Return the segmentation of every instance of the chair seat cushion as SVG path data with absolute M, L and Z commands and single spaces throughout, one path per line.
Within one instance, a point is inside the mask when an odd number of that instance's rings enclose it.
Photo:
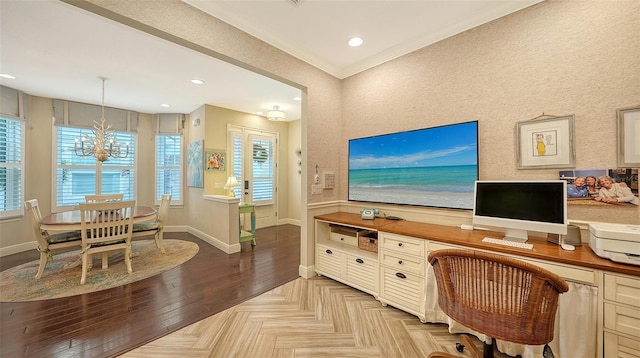
M 71 231 L 67 232 L 64 232 L 46 236 L 47 241 L 49 244 L 53 244 L 67 242 L 72 241 L 81 240 L 81 232 L 79 231 Z
M 133 232 L 151 231 L 156 230 L 159 228 L 159 224 L 156 222 L 150 222 L 148 223 L 134 223 L 133 226 Z

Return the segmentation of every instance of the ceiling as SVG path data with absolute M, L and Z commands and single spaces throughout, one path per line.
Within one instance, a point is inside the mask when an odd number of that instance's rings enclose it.
M 0 84 L 32 95 L 95 104 L 101 104 L 102 83 L 99 77 L 106 77 L 104 105 L 147 113 L 190 113 L 205 103 L 248 113 L 265 112 L 277 104 L 286 113 L 288 121 L 301 117 L 301 103 L 293 99 L 302 93 L 298 89 L 131 28 L 57 0 L 24 1 L 20 0 L 0 0 L 0 73 L 12 74 L 15 79 L 0 78 Z M 344 78 L 453 35 L 536 3 L 542 0 L 377 1 L 271 0 L 238 1 L 182 0 L 188 4 L 200 9 L 298 58 L 339 78 Z M 355 35 L 362 37 L 365 45 L 354 49 L 345 45 L 348 38 Z M 202 79 L 206 83 L 197 86 L 189 81 L 195 78 Z M 170 104 L 169 108 L 160 107 L 162 103 Z

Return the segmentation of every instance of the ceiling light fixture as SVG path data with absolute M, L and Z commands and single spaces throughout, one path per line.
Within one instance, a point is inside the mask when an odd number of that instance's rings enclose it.
M 199 84 L 199 85 L 204 83 L 204 81 L 199 79 L 192 79 L 191 82 L 195 84 Z
M 363 39 L 358 37 L 353 37 L 355 38 L 351 38 L 348 42 L 348 45 L 352 47 L 357 47 L 362 45 L 363 43 Z
M 1 72 L 0 77 L 10 79 L 15 79 L 16 77 L 9 74 L 6 74 L 2 73 Z
M 105 121 L 104 91 L 106 78 L 99 77 L 102 81 L 102 109 L 100 122 L 94 120 L 93 138 L 90 138 L 86 135 L 82 135 L 80 141 L 80 146 L 76 138 L 74 146 L 74 151 L 77 156 L 94 156 L 99 162 L 104 162 L 110 158 L 126 158 L 128 155 L 128 143 L 125 144 L 124 150 L 111 129 L 111 124 L 105 126 Z
M 268 111 L 266 116 L 268 120 L 275 121 L 283 121 L 286 119 L 286 115 L 284 111 L 279 110 L 279 106 L 275 105 L 272 110 Z

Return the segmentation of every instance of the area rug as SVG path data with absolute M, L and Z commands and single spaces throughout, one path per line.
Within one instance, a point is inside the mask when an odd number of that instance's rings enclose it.
M 132 243 L 132 250 L 133 254 L 132 263 L 133 272 L 128 275 L 122 253 L 114 253 L 110 255 L 108 269 L 102 270 L 100 258 L 95 257 L 93 267 L 87 274 L 87 279 L 85 285 L 80 285 L 81 266 L 66 269 L 62 267 L 76 261 L 79 256 L 79 250 L 54 255 L 54 261 L 48 264 L 41 279 L 34 279 L 40 261 L 32 261 L 0 272 L 0 302 L 14 302 L 44 300 L 71 296 L 108 289 L 144 279 L 174 268 L 192 258 L 200 250 L 197 243 L 180 240 L 168 239 L 163 241 L 166 253 L 162 254 L 155 244 L 154 240 L 137 240 Z

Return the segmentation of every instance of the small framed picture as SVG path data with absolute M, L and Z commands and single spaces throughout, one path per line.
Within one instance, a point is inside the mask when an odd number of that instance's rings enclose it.
M 225 151 L 219 150 L 205 150 L 205 169 L 208 171 L 222 171 L 226 170 L 226 155 Z
M 640 166 L 640 106 L 636 107 L 620 109 L 617 110 L 618 156 L 618 167 L 636 167 Z
M 517 165 L 518 169 L 551 168 L 575 168 L 574 115 L 569 116 L 538 119 L 516 122 Z

